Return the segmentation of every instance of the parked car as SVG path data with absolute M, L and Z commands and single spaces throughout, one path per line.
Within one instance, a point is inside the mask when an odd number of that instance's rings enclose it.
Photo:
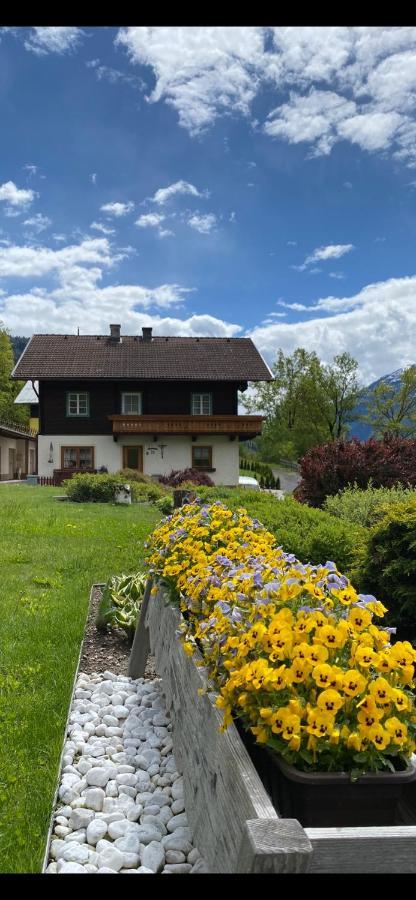
M 260 485 L 256 478 L 247 476 L 239 476 L 239 487 L 245 488 L 253 490 L 260 490 Z

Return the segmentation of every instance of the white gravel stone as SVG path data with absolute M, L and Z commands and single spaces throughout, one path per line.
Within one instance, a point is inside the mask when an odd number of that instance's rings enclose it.
M 172 803 L 171 809 L 174 816 L 178 815 L 178 814 L 183 812 L 185 809 L 184 799 L 180 798 L 182 799 L 174 800 Z
M 70 861 L 64 861 L 60 866 L 58 863 L 58 874 L 87 874 L 86 868 L 82 865 L 78 863 Z
M 128 677 L 106 672 L 89 676 L 80 673 L 70 716 L 69 736 L 65 746 L 62 771 L 58 794 L 61 804 L 55 815 L 55 828 L 50 851 L 52 872 L 71 871 L 104 874 L 179 874 L 206 870 L 198 850 L 193 847 L 185 810 L 182 776 L 178 773 L 173 753 L 172 726 L 165 711 L 160 679 L 131 681 Z
M 110 848 L 105 850 L 99 854 L 99 868 L 106 867 L 118 871 L 123 867 L 124 863 L 124 857 L 123 853 L 114 846 Z
M 67 835 L 71 833 L 71 828 L 64 826 L 60 825 L 56 825 L 54 831 L 55 834 L 60 838 L 65 838 Z
M 92 809 L 79 808 L 72 810 L 69 822 L 72 829 L 77 830 L 87 827 L 94 817 L 94 813 Z
M 177 778 L 172 785 L 171 791 L 172 793 L 172 797 L 174 800 L 178 799 L 182 799 L 184 795 L 183 786 L 183 778 Z
M 108 831 L 111 838 L 116 839 L 124 836 L 128 833 L 133 833 L 138 834 L 140 827 L 137 823 L 130 821 L 126 819 L 122 819 L 121 821 L 117 821 L 113 822 L 108 825 Z
M 183 852 L 176 850 L 168 850 L 166 853 L 166 864 L 176 864 L 185 863 L 187 860 L 185 855 Z
M 106 822 L 101 819 L 96 818 L 88 825 L 86 834 L 88 843 L 95 846 L 100 839 L 104 838 L 104 837 L 108 830 Z
M 65 842 L 69 842 L 86 843 L 86 829 L 81 829 L 72 832 L 64 838 Z
M 46 874 L 56 874 L 57 872 L 57 863 L 55 862 L 50 862 L 45 871 Z
M 89 809 L 96 811 L 102 811 L 105 798 L 105 793 L 103 789 L 97 787 L 86 790 L 84 794 L 86 807 Z
M 169 832 L 174 832 L 177 828 L 188 827 L 188 822 L 187 818 L 186 813 L 181 813 L 176 815 L 171 818 L 167 824 L 167 828 Z
M 66 848 L 63 853 L 61 858 L 66 861 L 73 862 L 84 864 L 89 861 L 89 854 L 88 847 L 84 844 L 80 844 L 75 841 L 68 843 Z
M 140 840 L 138 836 L 132 832 L 128 832 L 122 837 L 116 839 L 114 843 L 118 850 L 124 853 L 134 853 L 138 854 L 140 850 Z
M 166 865 L 162 873 L 171 874 L 187 874 L 191 872 L 192 866 L 189 864 L 184 863 L 176 865 Z
M 87 784 L 100 787 L 105 787 L 109 780 L 115 778 L 116 774 L 116 769 L 113 767 L 108 767 L 94 766 L 86 774 L 86 778 Z
M 141 856 L 141 860 L 142 864 L 156 873 L 162 871 L 165 863 L 165 851 L 163 847 L 160 843 L 152 841 L 145 848 Z

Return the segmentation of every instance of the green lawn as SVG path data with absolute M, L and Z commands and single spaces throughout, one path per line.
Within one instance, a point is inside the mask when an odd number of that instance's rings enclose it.
M 91 583 L 105 581 L 111 574 L 140 569 L 143 557 L 143 544 L 161 514 L 147 503 L 128 507 L 105 504 L 82 504 L 62 503 L 52 499 L 61 489 L 20 485 L 0 485 L 0 586 L 1 605 L 0 628 L 0 872 L 40 872 L 58 772 L 58 766 L 74 675 L 84 630 Z

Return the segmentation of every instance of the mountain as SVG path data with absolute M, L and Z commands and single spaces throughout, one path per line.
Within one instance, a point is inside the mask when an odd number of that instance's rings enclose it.
M 26 346 L 29 340 L 29 338 L 17 336 L 11 336 L 11 340 L 14 356 L 15 363 L 17 362 Z
M 372 383 L 366 389 L 366 393 L 361 403 L 357 405 L 355 412 L 355 417 L 366 412 L 369 397 L 374 388 L 382 382 L 386 382 L 392 386 L 398 391 L 400 387 L 401 379 L 404 368 L 400 368 L 391 373 L 383 376 Z M 356 419 L 349 425 L 350 430 L 348 436 L 349 439 L 354 438 L 364 441 L 372 436 L 372 427 Z

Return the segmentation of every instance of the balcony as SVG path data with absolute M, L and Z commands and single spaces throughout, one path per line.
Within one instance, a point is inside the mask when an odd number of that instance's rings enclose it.
M 246 439 L 261 435 L 263 416 L 217 415 L 126 415 L 112 415 L 108 417 L 112 422 L 114 436 L 130 434 L 139 434 L 166 435 L 170 434 L 183 435 L 227 435 L 231 437 L 237 436 Z

